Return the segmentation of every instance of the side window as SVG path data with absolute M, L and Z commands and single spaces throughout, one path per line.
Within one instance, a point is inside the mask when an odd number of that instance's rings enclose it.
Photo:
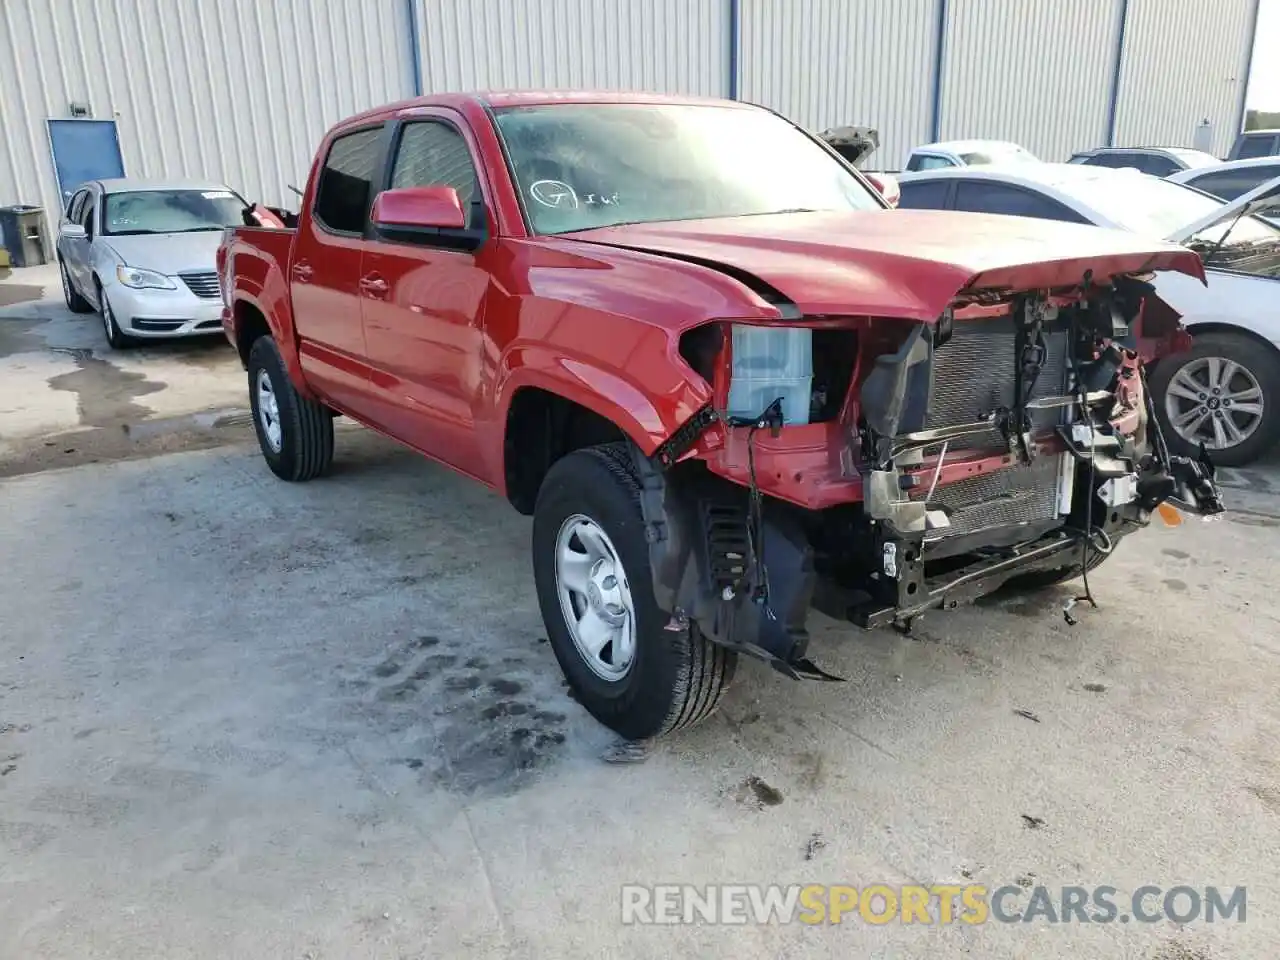
M 1141 157 L 1132 153 L 1122 152 L 1106 152 L 1095 156 L 1093 163 L 1100 166 L 1117 169 L 1121 168 L 1134 167 L 1141 169 Z
M 947 158 L 935 155 L 917 154 L 912 157 L 908 166 L 908 170 L 919 171 L 947 168 L 955 166 L 953 162 Z
M 950 180 L 930 180 L 918 182 L 900 182 L 900 195 L 899 208 L 914 209 L 944 209 Z
M 1175 161 L 1170 158 L 1157 154 L 1146 154 L 1141 157 L 1139 169 L 1150 175 L 1162 178 L 1166 177 L 1176 172 L 1180 169 Z
M 442 122 L 418 122 L 405 125 L 401 135 L 392 170 L 391 188 L 422 186 L 448 186 L 455 188 L 464 210 L 472 211 L 472 202 L 480 199 L 476 169 L 467 142 L 457 130 Z
M 1276 138 L 1272 136 L 1253 136 L 1244 138 L 1237 159 L 1244 159 L 1271 155 Z
M 373 128 L 342 136 L 334 140 L 320 173 L 314 212 L 317 219 L 330 230 L 347 233 L 362 233 L 371 197 L 371 184 L 378 174 L 381 163 L 380 143 L 383 129 Z
M 1266 165 L 1230 170 L 1223 170 L 1205 174 L 1187 181 L 1189 185 L 1227 201 L 1233 200 L 1263 183 L 1280 175 L 1280 163 L 1273 165 Z
M 1083 223 L 1088 222 L 1077 213 L 1056 200 L 1028 190 L 999 183 L 976 181 L 962 181 L 957 184 L 954 209 L 960 210 Z

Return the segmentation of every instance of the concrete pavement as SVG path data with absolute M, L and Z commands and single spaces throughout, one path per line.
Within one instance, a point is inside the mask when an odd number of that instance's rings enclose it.
M 303 487 L 276 482 L 252 447 L 238 446 L 0 480 L 6 535 L 0 539 L 0 756 L 13 768 L 0 782 L 0 957 L 480 957 L 663 956 L 1271 958 L 1280 929 L 1280 697 L 1280 606 L 1270 576 L 1279 555 L 1280 500 L 1257 495 L 1247 515 L 1133 537 L 1091 580 L 1101 606 L 1068 628 L 1057 609 L 1069 589 L 928 617 L 912 637 L 858 631 L 815 616 L 813 655 L 848 683 L 799 685 L 748 662 L 719 715 L 633 767 L 599 762 L 611 739 L 566 695 L 537 614 L 527 555 L 528 523 L 481 489 L 360 430 L 343 434 L 335 476 Z M 1068 884 L 1248 885 L 1247 923 L 933 926 L 622 926 L 619 886 L 625 884 L 770 882 Z

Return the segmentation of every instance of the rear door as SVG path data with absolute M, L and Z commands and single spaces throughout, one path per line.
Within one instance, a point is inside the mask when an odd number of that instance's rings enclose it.
M 370 415 L 367 353 L 362 323 L 359 283 L 374 182 L 381 177 L 385 160 L 385 126 L 380 123 L 341 132 L 329 143 L 308 191 L 309 216 L 300 217 L 288 278 L 302 367 L 309 382 L 329 401 L 345 411 L 364 417 Z
M 374 396 L 387 432 L 434 458 L 488 482 L 474 427 L 483 367 L 481 312 L 490 277 L 477 261 L 479 251 L 457 243 L 457 238 L 395 235 L 380 237 L 368 245 L 362 261 L 360 285 Z M 432 112 L 400 123 L 393 133 L 387 189 L 440 185 L 455 188 L 473 231 L 488 229 L 484 192 L 469 132 L 449 111 Z

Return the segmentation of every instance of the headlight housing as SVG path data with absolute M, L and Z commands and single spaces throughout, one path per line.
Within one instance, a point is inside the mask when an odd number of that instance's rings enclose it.
M 159 272 L 125 265 L 117 265 L 117 279 L 124 286 L 137 289 L 176 289 L 176 285 L 170 278 Z

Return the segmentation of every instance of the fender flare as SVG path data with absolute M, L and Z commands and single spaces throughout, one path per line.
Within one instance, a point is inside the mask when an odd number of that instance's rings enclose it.
M 684 387 L 666 395 L 661 405 L 634 379 L 618 371 L 611 371 L 586 359 L 569 357 L 535 343 L 511 350 L 505 357 L 497 373 L 494 405 L 500 426 L 504 428 L 515 396 L 521 388 L 534 387 L 562 397 L 594 412 L 617 426 L 647 456 L 652 455 L 659 445 L 712 398 L 710 389 L 672 363 L 673 382 L 682 383 Z
M 310 399 L 315 399 L 303 375 L 296 338 L 292 334 L 292 327 L 287 312 L 288 306 L 277 304 L 271 307 L 263 295 L 261 286 L 248 278 L 238 278 L 232 297 L 231 311 L 238 341 L 240 321 L 240 312 L 243 306 L 253 307 L 265 320 L 269 331 L 279 350 L 287 372 L 295 388 Z

